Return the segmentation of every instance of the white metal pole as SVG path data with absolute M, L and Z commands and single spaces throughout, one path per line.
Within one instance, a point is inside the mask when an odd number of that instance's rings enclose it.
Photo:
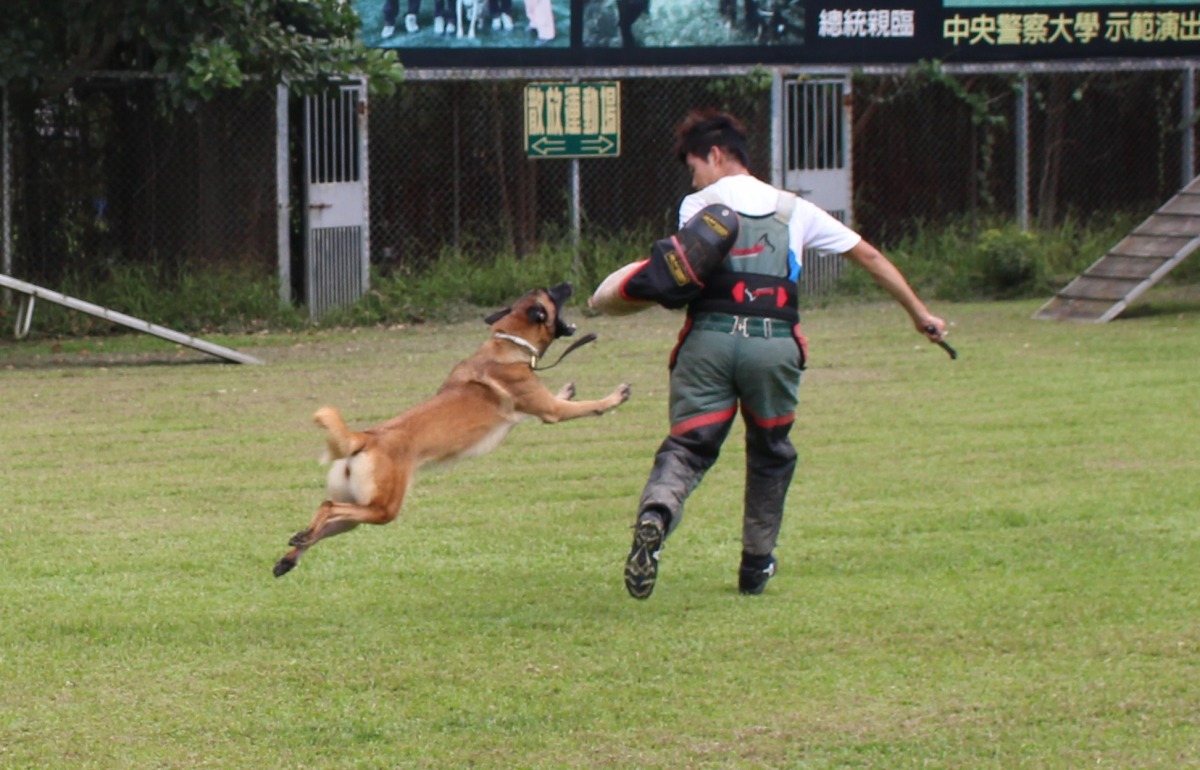
M 570 163 L 569 175 L 570 193 L 570 204 L 571 232 L 573 256 L 573 268 L 575 275 L 579 274 L 581 266 L 580 248 L 581 232 L 581 186 L 579 158 L 571 158 Z
M 277 217 L 277 271 L 279 283 L 278 291 L 280 303 L 286 306 L 292 304 L 291 267 L 291 246 L 290 239 L 291 223 L 289 157 L 289 93 L 286 83 L 280 83 L 276 89 L 276 195 Z
M 783 76 L 780 68 L 775 68 L 771 74 L 770 99 L 770 145 L 771 149 L 770 172 L 770 180 L 772 185 L 782 189 L 785 183 L 784 178 L 784 151 L 783 144 L 784 140 L 783 91 Z
M 853 177 L 854 170 L 853 137 L 854 102 L 853 95 L 853 76 L 848 72 L 844 76 L 844 87 L 842 104 L 837 107 L 842 110 L 842 145 L 844 154 L 842 158 L 847 179 L 846 185 L 847 193 L 845 223 L 855 225 Z M 844 261 L 839 259 L 835 262 L 839 269 L 844 265 Z
M 1018 89 L 1015 120 L 1016 143 L 1016 213 L 1021 231 L 1028 231 L 1030 222 L 1029 201 L 1029 76 L 1022 73 Z
M 354 99 L 355 126 L 359 134 L 357 166 L 360 183 L 362 187 L 362 223 L 360 275 L 360 297 L 366 295 L 370 289 L 370 275 L 371 253 L 370 224 L 369 123 L 369 84 L 367 78 L 363 77 L 355 90 L 351 92 Z
M 569 172 L 571 232 L 573 257 L 573 271 L 576 276 L 580 273 L 581 263 L 580 249 L 581 231 L 581 186 L 579 158 L 571 158 Z M 579 83 L 579 78 L 575 77 L 570 81 L 574 84 Z

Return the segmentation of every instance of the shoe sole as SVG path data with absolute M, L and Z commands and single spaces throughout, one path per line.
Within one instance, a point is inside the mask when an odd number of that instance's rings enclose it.
M 631 551 L 626 561 L 624 573 L 624 580 L 627 591 L 635 599 L 648 599 L 655 587 L 658 568 L 658 559 L 663 540 L 663 531 L 652 523 L 644 523 L 637 526 Z

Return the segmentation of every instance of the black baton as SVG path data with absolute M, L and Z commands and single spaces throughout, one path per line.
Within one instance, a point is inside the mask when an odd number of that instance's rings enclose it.
M 944 350 L 945 350 L 951 359 L 954 360 L 958 357 L 957 351 L 948 343 L 943 339 L 933 340 Z M 930 325 L 925 327 L 925 331 L 928 333 L 933 334 L 937 332 L 936 327 Z

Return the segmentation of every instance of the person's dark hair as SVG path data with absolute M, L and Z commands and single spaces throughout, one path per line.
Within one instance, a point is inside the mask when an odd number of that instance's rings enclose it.
M 738 119 L 731 115 L 711 108 L 690 111 L 682 122 L 676 129 L 676 155 L 681 162 L 686 162 L 686 156 L 690 154 L 704 158 L 715 145 L 736 156 L 744 166 L 749 166 L 749 160 L 746 135 L 744 127 Z

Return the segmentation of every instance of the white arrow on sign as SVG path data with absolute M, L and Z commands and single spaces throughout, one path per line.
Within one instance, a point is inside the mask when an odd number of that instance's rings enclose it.
M 608 136 L 600 136 L 595 138 L 585 139 L 580 142 L 582 150 L 591 151 L 597 154 L 606 154 L 615 147 L 615 143 Z
M 544 155 L 563 150 L 566 146 L 565 140 L 557 139 L 552 139 L 542 136 L 532 143 L 531 149 L 538 154 Z

